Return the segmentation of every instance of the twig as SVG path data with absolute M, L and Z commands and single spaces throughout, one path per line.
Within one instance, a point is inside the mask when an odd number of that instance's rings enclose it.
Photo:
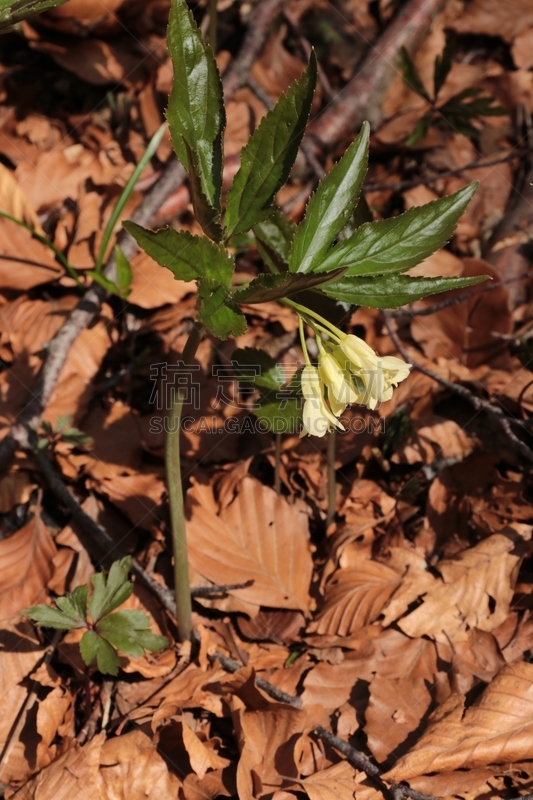
M 230 97 L 245 83 L 254 61 L 259 54 L 267 36 L 269 27 L 279 12 L 283 4 L 283 0 L 260 0 L 255 6 L 249 17 L 247 32 L 238 56 L 232 63 L 223 77 L 224 90 L 226 98 Z
M 500 409 L 478 397 L 465 387 L 441 377 L 425 366 L 415 361 L 408 353 L 392 324 L 389 312 L 384 311 L 385 322 L 391 337 L 398 350 L 404 359 L 410 362 L 413 368 L 426 375 L 443 386 L 451 392 L 468 401 L 476 410 L 485 412 L 494 419 L 505 435 L 526 460 L 533 464 L 533 451 L 515 435 L 511 428 L 511 422 Z M 524 423 L 520 420 L 512 420 L 523 428 Z
M 326 743 L 337 750 L 345 756 L 348 762 L 358 770 L 364 772 L 380 789 L 383 793 L 390 793 L 395 800 L 407 797 L 413 800 L 437 800 L 434 796 L 425 794 L 412 789 L 406 785 L 398 784 L 393 784 L 389 789 L 383 781 L 381 772 L 377 766 L 364 754 L 356 750 L 344 740 L 328 731 L 319 725 L 315 730 L 316 734 Z
M 32 398 L 9 432 L 0 443 L 0 470 L 7 470 L 18 447 L 28 448 L 31 433 L 37 433 L 43 413 L 50 400 L 71 348 L 79 335 L 92 323 L 108 293 L 99 285 L 93 285 L 86 292 L 63 326 L 48 344 L 46 358 L 37 379 L 37 385 Z M 267 36 L 269 26 L 281 7 L 283 0 L 261 0 L 250 14 L 249 24 L 240 52 L 227 72 L 223 80 L 226 102 L 245 81 L 250 67 L 260 51 Z M 141 225 L 150 225 L 162 203 L 183 183 L 186 173 L 180 163 L 172 156 L 156 184 L 152 187 L 131 219 Z M 126 257 L 131 258 L 137 250 L 137 244 L 124 230 L 119 237 L 120 246 Z M 113 280 L 115 275 L 115 259 L 111 256 L 104 271 L 105 276 Z
M 64 483 L 56 471 L 51 461 L 44 453 L 37 451 L 34 455 L 45 478 L 51 490 L 60 501 L 66 506 L 80 526 L 81 532 L 77 534 L 83 542 L 83 532 L 89 533 L 90 538 L 85 543 L 92 550 L 91 544 L 96 543 L 102 552 L 108 555 L 114 554 L 118 558 L 122 558 L 126 555 L 119 546 L 108 535 L 104 528 L 84 511 L 77 500 Z M 173 593 L 159 583 L 133 558 L 132 571 L 139 579 L 157 598 L 171 615 L 175 617 L 176 610 Z
M 254 584 L 254 579 L 250 579 L 242 583 L 218 585 L 202 587 L 191 588 L 191 596 L 197 598 L 206 598 L 211 597 L 214 595 L 226 594 L 232 591 L 248 588 Z
M 298 697 L 290 695 L 267 681 L 260 677 L 256 677 L 256 685 L 264 691 L 276 701 L 286 703 L 299 708 L 302 706 L 301 699 Z M 224 655 L 217 650 L 208 657 L 212 660 L 218 660 L 223 668 L 230 673 L 234 673 L 243 668 L 237 661 Z
M 519 149 L 517 148 L 500 158 L 482 163 L 482 159 L 479 158 L 463 166 L 447 170 L 432 176 L 419 177 L 396 182 L 370 182 L 365 185 L 365 191 L 376 191 L 387 190 L 400 191 L 420 185 L 425 185 L 450 177 L 457 175 L 469 170 L 482 169 L 498 165 L 512 160 L 515 158 L 520 158 L 530 153 L 530 149 Z
M 410 50 L 415 49 L 424 36 L 433 19 L 446 4 L 446 0 L 408 0 L 398 13 L 366 57 L 361 67 L 354 78 L 310 125 L 309 134 L 311 138 L 319 141 L 327 151 L 358 128 L 366 118 L 373 129 L 378 128 L 383 118 L 383 100 L 392 79 L 397 71 L 398 54 L 402 46 Z

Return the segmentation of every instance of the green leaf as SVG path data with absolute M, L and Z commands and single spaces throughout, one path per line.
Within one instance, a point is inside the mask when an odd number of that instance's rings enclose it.
M 413 90 L 429 102 L 431 102 L 431 99 L 424 85 L 416 67 L 405 47 L 402 47 L 400 51 L 400 65 L 399 63 L 403 81 Z
M 236 291 L 233 295 L 234 300 L 239 303 L 255 304 L 278 300 L 290 296 L 307 289 L 315 288 L 331 280 L 337 280 L 345 271 L 344 267 L 337 270 L 324 274 L 292 274 L 288 273 L 272 274 L 261 274 L 250 283 L 246 288 Z
M 125 298 L 129 295 L 131 290 L 130 288 L 133 275 L 130 261 L 125 255 L 119 246 L 117 245 L 114 250 L 116 265 L 116 276 L 120 297 Z
M 488 279 L 488 275 L 465 278 L 452 278 L 436 277 L 432 278 L 412 277 L 400 275 L 372 278 L 345 277 L 340 281 L 326 286 L 322 289 L 326 294 L 338 300 L 361 306 L 386 309 L 395 308 L 434 294 L 456 289 L 472 286 Z
M 61 597 L 57 598 L 56 603 L 60 610 L 75 621 L 80 623 L 77 627 L 82 627 L 86 622 L 87 607 L 88 585 L 82 585 L 73 590 L 73 592 Z
M 199 282 L 198 291 L 198 298 L 199 308 L 198 319 L 214 336 L 222 340 L 230 337 L 242 335 L 246 330 L 246 321 L 245 317 L 229 294 L 226 286 L 216 282 L 206 279 Z
M 185 281 L 198 280 L 205 278 L 216 281 L 225 286 L 229 286 L 234 270 L 234 261 L 224 246 L 212 242 L 205 237 L 192 235 L 187 231 L 177 231 L 171 227 L 153 232 L 129 220 L 123 224 L 125 228 L 145 252 L 160 265 L 170 269 L 176 279 Z
M 418 121 L 413 131 L 406 141 L 406 145 L 409 147 L 413 146 L 427 135 L 433 118 L 432 112 L 426 112 Z
M 250 347 L 236 349 L 233 353 L 231 359 L 235 374 L 239 381 L 252 384 L 264 393 L 277 392 L 285 382 L 284 370 L 282 366 L 263 350 Z
M 281 256 L 284 261 L 288 263 L 290 251 L 296 230 L 296 226 L 279 208 L 275 208 L 273 212 L 269 218 L 255 225 L 253 229 L 255 236 Z
M 145 612 L 136 610 L 123 610 L 110 615 L 101 620 L 97 627 L 98 632 L 115 647 L 128 655 L 138 657 L 143 655 L 145 649 L 155 652 L 169 645 L 167 637 L 154 635 L 150 629 L 150 618 Z
M 25 19 L 47 10 L 64 4 L 67 0 L 1 0 L 0 5 L 0 32 L 4 33 L 9 31 L 18 23 Z
M 105 573 L 97 573 L 91 579 L 94 591 L 89 603 L 89 609 L 92 620 L 96 622 L 126 601 L 133 592 L 133 584 L 127 579 L 132 563 L 132 558 L 128 556 L 113 563 L 106 580 Z
M 304 219 L 297 228 L 289 258 L 289 268 L 291 272 L 309 273 L 317 270 L 331 246 L 352 215 L 357 203 L 367 167 L 370 127 L 365 121 L 358 137 L 353 141 L 339 161 L 322 181 L 308 203 Z
M 94 631 L 90 630 L 85 632 L 80 642 L 80 652 L 84 663 L 89 667 L 96 658 L 98 668 L 101 673 L 115 676 L 118 674 L 120 663 L 119 658 L 114 648 L 102 637 Z
M 275 106 L 261 121 L 241 153 L 241 166 L 227 195 L 226 210 L 226 238 L 248 230 L 273 214 L 272 202 L 276 193 L 286 181 L 294 162 L 309 116 L 316 80 L 317 70 L 316 59 L 313 52 L 308 66 L 299 80 L 295 81 L 279 99 Z
M 330 253 L 320 267 L 320 273 L 343 266 L 348 268 L 345 278 L 352 276 L 373 276 L 403 272 L 418 264 L 445 244 L 451 236 L 459 219 L 477 188 L 478 183 L 472 183 L 454 194 L 429 203 L 423 206 L 413 208 L 397 217 L 363 225 L 352 236 L 338 244 Z
M 285 401 L 263 402 L 257 409 L 252 410 L 255 415 L 272 433 L 287 434 L 293 434 L 299 432 L 301 428 L 302 412 L 302 401 L 298 398 L 289 398 Z
M 450 38 L 447 42 L 441 55 L 436 57 L 434 71 L 434 97 L 436 98 L 448 75 L 452 66 L 453 57 L 455 50 L 455 42 Z
M 61 630 L 69 630 L 81 627 L 75 619 L 58 609 L 43 605 L 35 605 L 24 609 L 21 613 L 26 615 L 38 625 L 44 627 L 48 627 Z
M 205 200 L 212 211 L 214 219 L 219 211 L 222 181 L 222 139 L 225 121 L 221 80 L 212 50 L 204 41 L 185 0 L 172 0 L 170 13 L 167 42 L 174 69 L 173 85 L 166 114 L 169 124 L 172 143 L 178 157 L 193 179 L 199 183 Z M 194 153 L 197 160 L 191 161 L 188 153 Z M 198 208 L 199 214 L 204 214 L 205 209 Z
M 214 241 L 219 242 L 222 238 L 222 229 L 220 223 L 220 219 L 221 215 L 219 210 L 213 208 L 209 202 L 204 192 L 200 176 L 199 158 L 197 153 L 191 150 L 187 143 L 185 144 L 188 156 L 191 198 L 195 213 L 196 218 L 206 235 Z

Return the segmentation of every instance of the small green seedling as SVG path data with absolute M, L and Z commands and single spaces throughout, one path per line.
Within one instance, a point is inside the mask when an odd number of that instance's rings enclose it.
M 74 591 L 56 599 L 56 608 L 42 604 L 29 607 L 22 611 L 39 626 L 63 630 L 87 628 L 80 642 L 80 653 L 85 664 L 89 666 L 96 660 L 99 672 L 117 676 L 120 664 L 118 651 L 134 657 L 142 656 L 145 651 L 157 652 L 168 646 L 167 638 L 153 633 L 150 629 L 150 618 L 144 611 L 130 609 L 113 612 L 132 595 L 133 583 L 127 579 L 132 563 L 132 558 L 128 556 L 112 564 L 107 577 L 104 573 L 97 573 L 91 579 L 92 591 L 89 597 L 89 585 L 78 586 Z
M 452 67 L 454 50 L 454 41 L 449 39 L 441 55 L 436 57 L 434 69 L 433 92 L 429 93 L 423 82 L 413 61 L 405 48 L 402 48 L 400 55 L 400 67 L 404 82 L 432 107 L 421 118 L 405 144 L 412 146 L 427 135 L 431 124 L 443 118 L 457 131 L 471 138 L 477 138 L 480 132 L 472 123 L 486 116 L 501 116 L 507 113 L 492 97 L 480 97 L 481 89 L 474 87 L 467 88 L 444 101 L 440 98 L 441 90 Z
M 58 418 L 55 428 L 49 421 L 43 421 L 41 426 L 43 435 L 37 440 L 37 449 L 41 451 L 46 450 L 51 446 L 60 441 L 73 446 L 83 447 L 92 445 L 93 439 L 82 431 L 72 425 L 72 415 L 64 415 Z

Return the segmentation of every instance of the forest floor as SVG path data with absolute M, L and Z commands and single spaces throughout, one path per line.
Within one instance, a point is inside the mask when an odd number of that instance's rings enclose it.
M 111 798 L 375 800 L 408 797 L 515 798 L 533 791 L 533 514 L 530 469 L 533 458 L 533 307 L 530 269 L 533 235 L 533 5 L 530 0 L 257 0 L 218 0 L 218 56 L 227 96 L 226 185 L 238 168 L 238 153 L 267 109 L 303 70 L 313 45 L 321 68 L 306 149 L 277 202 L 298 221 L 322 171 L 329 171 L 368 116 L 372 124 L 371 157 L 364 195 L 376 219 L 391 216 L 479 181 L 479 189 L 449 243 L 410 274 L 492 277 L 492 282 L 386 313 L 359 308 L 342 323 L 383 355 L 399 355 L 414 365 L 410 376 L 376 412 L 354 408 L 348 431 L 336 440 L 336 514 L 328 526 L 327 438 L 274 437 L 255 428 L 251 397 L 240 394 L 230 369 L 234 347 L 261 347 L 289 370 L 302 360 L 294 312 L 276 302 L 247 308 L 248 331 L 236 341 L 203 340 L 198 351 L 182 445 L 196 645 L 178 643 L 175 621 L 154 594 L 137 580 L 127 607 L 146 610 L 171 646 L 138 658 L 123 656 L 117 679 L 84 667 L 79 650 L 80 630 L 54 635 L 37 629 L 20 612 L 30 604 L 52 602 L 127 552 L 163 587 L 173 587 L 164 465 L 165 397 L 196 311 L 194 285 L 176 281 L 144 254 L 134 254 L 132 290 L 126 301 L 102 292 L 84 295 L 50 250 L 23 228 L 0 218 L 0 708 L 0 782 L 6 798 L 49 800 Z M 2 36 L 0 55 L 0 208 L 41 232 L 71 261 L 85 286 L 114 203 L 163 118 L 173 73 L 165 42 L 169 0 L 72 0 Z M 152 228 L 171 223 L 197 234 L 186 183 L 177 178 L 163 196 L 155 191 L 172 151 L 167 134 L 129 201 L 123 220 L 153 191 Z M 453 62 L 435 99 L 432 92 L 435 60 L 453 40 Z M 243 276 L 258 272 L 259 253 L 244 246 L 238 264 Z M 417 71 L 406 84 L 400 68 L 400 45 L 407 45 Z M 205 34 L 210 29 L 206 1 L 191 4 Z M 92 536 L 104 531 L 116 549 L 107 559 Z M 35 455 L 35 435 L 47 446 Z M 279 491 L 274 491 L 277 446 Z

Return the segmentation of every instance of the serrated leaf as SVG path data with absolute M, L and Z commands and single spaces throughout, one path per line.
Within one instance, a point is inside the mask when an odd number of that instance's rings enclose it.
M 173 147 L 184 168 L 197 172 L 204 196 L 214 212 L 219 211 L 222 180 L 222 138 L 225 125 L 225 115 L 221 80 L 212 50 L 204 41 L 185 0 L 172 0 L 168 28 L 167 42 L 174 69 L 173 85 L 166 114 Z M 191 164 L 187 152 L 187 147 L 198 156 L 196 164 Z
M 262 257 L 272 262 L 268 265 L 274 268 L 274 272 L 287 270 L 290 250 L 296 230 L 296 225 L 290 220 L 285 215 L 280 209 L 275 209 L 274 213 L 267 219 L 252 228 Z
M 241 166 L 227 195 L 226 208 L 226 238 L 248 230 L 273 214 L 272 202 L 276 193 L 286 181 L 296 158 L 297 153 L 309 116 L 316 80 L 317 70 L 316 59 L 313 52 L 308 66 L 299 80 L 295 81 L 279 99 L 275 106 L 261 121 L 241 153 Z
M 66 614 L 61 610 L 44 605 L 35 605 L 24 609 L 21 613 L 25 614 L 39 626 L 52 628 L 62 630 L 68 630 L 82 627 L 72 617 Z
M 12 27 L 23 20 L 47 10 L 64 4 L 68 0 L 14 0 L 7 1 L 3 0 L 0 4 L 0 32 L 3 33 L 10 31 Z
M 455 278 L 435 277 L 431 278 L 411 277 L 400 275 L 391 275 L 372 278 L 346 277 L 335 283 L 322 288 L 327 295 L 339 300 L 356 305 L 384 309 L 395 308 L 425 297 L 442 292 L 469 287 L 489 279 L 488 275 L 465 278 Z
M 331 272 L 324 274 L 283 273 L 279 274 L 261 274 L 250 283 L 246 288 L 236 291 L 233 295 L 234 300 L 239 303 L 255 304 L 278 300 L 308 289 L 312 289 L 324 284 L 328 279 L 337 280 L 345 271 L 344 267 L 334 271 L 335 275 Z
M 455 42 L 451 39 L 446 42 L 442 54 L 437 56 L 435 60 L 434 75 L 434 97 L 436 98 L 448 75 L 452 66 L 453 57 L 455 50 Z
M 399 64 L 403 80 L 409 87 L 420 95 L 429 102 L 432 102 L 424 85 L 416 67 L 405 47 L 402 47 L 400 51 L 400 64 Z
M 419 207 L 412 208 L 400 216 L 385 220 L 364 224 L 352 236 L 336 245 L 322 264 L 319 271 L 326 271 L 343 266 L 348 268 L 345 278 L 353 276 L 375 276 L 403 272 L 418 264 L 445 244 L 451 236 L 459 219 L 477 188 L 478 183 L 471 183 L 466 187 L 451 195 Z
M 316 191 L 307 204 L 305 217 L 297 228 L 289 258 L 289 270 L 294 273 L 308 273 L 317 270 L 329 249 L 355 210 L 367 168 L 370 126 L 365 122 L 358 137 L 352 142 L 340 160 L 320 183 Z
M 187 143 L 185 143 L 188 156 L 191 198 L 196 218 L 205 234 L 215 242 L 219 242 L 222 238 L 222 229 L 220 223 L 220 219 L 221 215 L 219 210 L 214 208 L 206 197 L 200 177 L 201 172 L 199 158 L 197 153 L 191 150 Z
M 126 298 L 130 293 L 130 288 L 133 276 L 131 265 L 129 260 L 118 245 L 114 249 L 117 284 L 119 291 L 119 293 L 122 298 Z
M 233 352 L 231 359 L 235 374 L 240 381 L 252 384 L 263 392 L 277 392 L 285 382 L 284 370 L 282 366 L 263 350 L 256 348 L 248 347 L 237 349 Z
M 112 645 L 94 631 L 91 630 L 84 633 L 79 645 L 80 649 L 80 653 L 85 664 L 89 667 L 96 658 L 98 670 L 104 674 L 109 674 L 115 676 L 118 674 L 120 663 L 118 655 Z
M 126 601 L 132 593 L 134 585 L 127 579 L 132 563 L 132 558 L 128 556 L 113 563 L 106 580 L 105 573 L 98 573 L 91 577 L 91 581 L 94 590 L 89 603 L 89 611 L 92 619 L 95 623 Z
M 231 336 L 235 337 L 243 334 L 246 330 L 246 318 L 230 295 L 226 286 L 206 279 L 199 282 L 198 291 L 198 303 L 199 307 L 198 318 L 201 323 L 216 337 L 223 340 Z
M 135 657 L 142 656 L 146 648 L 155 653 L 168 645 L 167 637 L 155 635 L 150 629 L 150 618 L 145 612 L 136 610 L 123 610 L 110 615 L 101 620 L 97 627 L 98 632 L 115 647 L 128 655 Z
M 75 621 L 80 623 L 79 627 L 86 623 L 88 588 L 87 584 L 74 588 L 73 592 L 56 599 L 56 603 L 60 610 Z
M 160 265 L 170 269 L 176 279 L 187 281 L 207 278 L 226 286 L 230 285 L 235 265 L 233 259 L 223 245 L 216 244 L 205 237 L 192 235 L 187 231 L 176 231 L 172 227 L 153 232 L 129 220 L 123 224 L 125 228 L 145 252 Z

